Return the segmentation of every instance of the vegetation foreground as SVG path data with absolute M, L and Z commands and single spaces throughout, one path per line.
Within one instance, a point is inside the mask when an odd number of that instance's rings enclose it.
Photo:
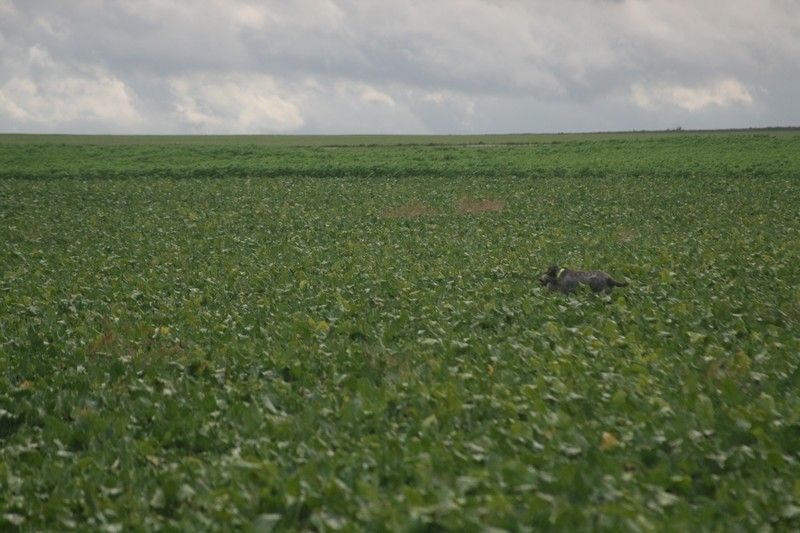
M 478 530 L 488 526 L 513 530 L 796 530 L 800 525 L 800 136 L 792 131 L 702 134 L 373 138 L 108 138 L 0 136 L 0 529 L 147 529 Z M 538 276 L 550 264 L 602 269 L 631 283 L 609 295 L 549 293 L 538 285 Z

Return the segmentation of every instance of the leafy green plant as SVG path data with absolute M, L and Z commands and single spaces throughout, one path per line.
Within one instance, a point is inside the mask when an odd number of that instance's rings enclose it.
M 660 135 L 480 138 L 87 138 L 9 137 L 0 139 L 0 230 L 4 245 L 0 283 L 0 525 L 10 529 L 375 529 L 661 529 L 798 528 L 800 517 L 800 399 L 800 308 L 798 138 L 797 134 L 669 134 Z M 538 285 L 538 275 L 550 263 L 605 270 L 631 282 L 611 295 L 552 295 Z

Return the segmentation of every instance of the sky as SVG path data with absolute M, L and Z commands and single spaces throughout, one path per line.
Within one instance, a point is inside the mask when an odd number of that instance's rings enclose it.
M 354 0 L 0 0 L 0 133 L 207 134 L 453 134 L 740 128 L 800 125 L 800 0 L 442 0 L 430 1 Z

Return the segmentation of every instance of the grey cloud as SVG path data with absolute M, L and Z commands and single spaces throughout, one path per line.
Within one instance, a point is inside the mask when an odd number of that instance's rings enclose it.
M 800 4 L 788 1 L 578 1 L 574 2 L 451 0 L 437 2 L 409 1 L 306 0 L 291 2 L 243 0 L 144 0 L 140 2 L 88 0 L 0 0 L 0 131 L 151 132 L 170 133 L 299 132 L 437 132 L 568 131 L 676 127 L 740 127 L 798 123 L 799 115 L 791 95 L 800 92 L 800 78 L 795 63 L 800 54 Z

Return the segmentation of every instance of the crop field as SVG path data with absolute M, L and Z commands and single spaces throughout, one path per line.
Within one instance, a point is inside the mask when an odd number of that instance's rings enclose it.
M 798 530 L 800 519 L 800 131 L 457 137 L 104 137 L 0 136 L 0 530 L 403 530 L 717 531 Z M 604 271 L 631 284 L 607 294 L 548 292 L 537 280 L 549 264 Z

